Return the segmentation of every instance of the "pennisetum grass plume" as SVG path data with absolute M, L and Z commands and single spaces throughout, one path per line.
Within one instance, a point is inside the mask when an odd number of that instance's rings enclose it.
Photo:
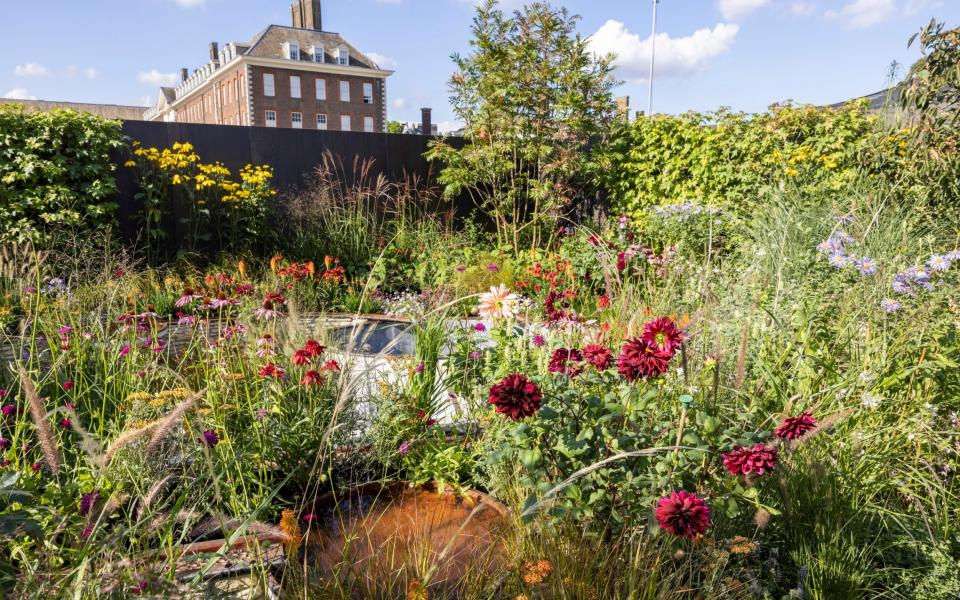
M 42 451 L 48 467 L 55 473 L 59 473 L 61 461 L 53 432 L 47 418 L 47 414 L 43 402 L 25 369 L 20 365 L 19 372 L 22 388 L 27 399 L 30 416 L 35 426 Z

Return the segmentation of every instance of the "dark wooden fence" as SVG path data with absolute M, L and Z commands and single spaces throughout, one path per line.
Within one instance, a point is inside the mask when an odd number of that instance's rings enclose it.
M 426 186 L 432 184 L 437 170 L 423 156 L 432 137 L 417 135 L 309 130 L 134 121 L 124 121 L 122 129 L 125 135 L 146 147 L 166 148 L 177 142 L 190 142 L 204 163 L 220 162 L 234 171 L 248 164 L 272 166 L 274 173 L 274 184 L 282 193 L 304 187 L 316 168 L 323 163 L 325 154 L 329 153 L 342 167 L 341 172 L 347 183 L 352 184 L 359 175 L 354 167 L 367 159 L 373 162 L 367 175 L 375 177 L 382 174 L 392 181 L 402 181 L 407 177 L 415 177 Z M 120 166 L 118 170 L 119 216 L 124 234 L 129 238 L 136 236 L 135 214 L 142 208 L 135 196 L 140 190 L 133 170 Z M 453 207 L 458 216 L 465 216 L 472 206 L 466 198 L 454 200 Z M 121 165 L 130 157 L 118 155 L 115 160 Z M 451 143 L 458 145 L 464 142 L 459 138 L 451 138 Z

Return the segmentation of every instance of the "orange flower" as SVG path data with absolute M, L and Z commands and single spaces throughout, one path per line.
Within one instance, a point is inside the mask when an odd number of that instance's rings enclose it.
M 296 512 L 290 509 L 283 509 L 279 528 L 286 535 L 288 539 L 285 545 L 288 555 L 289 556 L 295 555 L 302 541 L 302 533 L 300 529 L 297 517 Z
M 313 261 L 308 261 L 306 264 L 306 269 L 312 277 L 315 273 L 315 266 Z
M 420 581 L 414 580 L 408 585 L 407 596 L 407 600 L 429 600 L 429 592 L 426 586 L 424 586 Z
M 241 260 L 238 261 L 238 270 L 240 274 L 243 278 L 247 278 L 247 272 L 246 265 L 245 261 L 241 259 Z
M 277 267 L 278 263 L 282 260 L 282 256 L 276 255 L 270 259 L 270 267 L 272 272 L 275 273 L 277 272 Z
M 331 268 L 334 262 L 334 257 L 327 255 L 324 259 L 325 268 L 329 271 Z

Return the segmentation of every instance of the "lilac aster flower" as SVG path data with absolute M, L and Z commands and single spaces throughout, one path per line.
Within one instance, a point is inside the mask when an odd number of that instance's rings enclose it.
M 855 265 L 862 275 L 874 275 L 877 271 L 877 263 L 871 258 L 867 257 L 863 257 L 855 261 Z
M 495 272 L 499 271 L 499 266 L 495 264 L 488 264 L 486 268 L 488 271 Z
M 932 255 L 927 264 L 933 271 L 947 271 L 951 265 L 951 260 L 948 255 Z
M 849 259 L 840 252 L 835 252 L 829 256 L 828 262 L 831 266 L 839 268 L 845 267 L 849 263 Z
M 902 304 L 896 300 L 887 298 L 880 301 L 880 307 L 888 313 L 892 313 L 896 312 L 902 308 Z
M 469 358 L 473 360 L 479 360 L 481 357 L 481 353 L 478 351 L 474 351 L 469 354 Z
M 405 441 L 400 444 L 398 449 L 398 453 L 402 456 L 408 455 L 411 445 L 411 441 Z

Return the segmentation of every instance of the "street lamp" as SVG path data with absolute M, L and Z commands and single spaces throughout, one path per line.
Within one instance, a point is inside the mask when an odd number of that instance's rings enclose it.
M 657 23 L 657 7 L 659 3 L 659 0 L 653 0 L 653 6 L 652 32 L 651 39 L 651 53 L 649 75 L 648 108 L 648 115 L 653 115 L 653 98 L 654 76 L 655 52 L 656 27 Z

